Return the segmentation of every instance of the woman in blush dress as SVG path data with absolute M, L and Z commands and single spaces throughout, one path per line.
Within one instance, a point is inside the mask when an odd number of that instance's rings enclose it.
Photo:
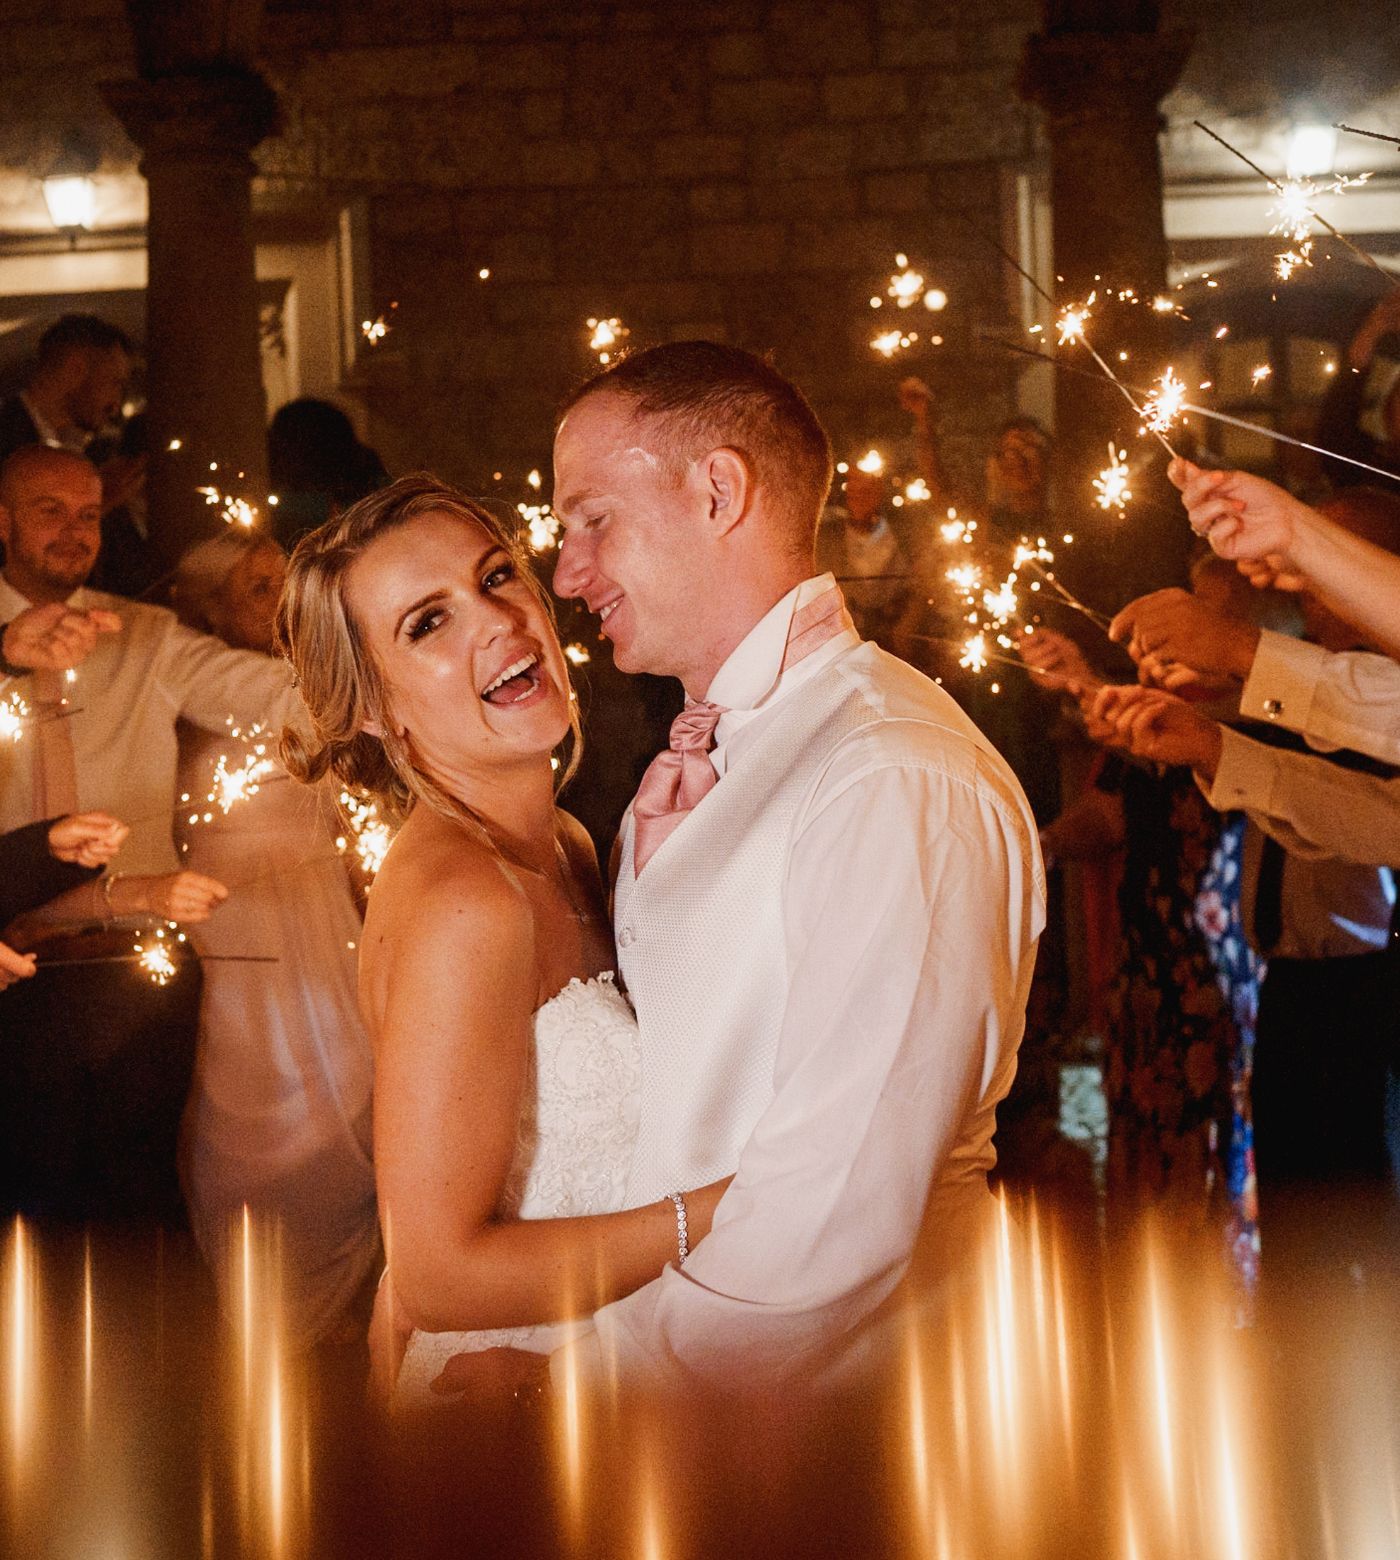
M 450 1356 L 506 1343 L 544 1357 L 563 1340 L 565 1323 L 647 1283 L 678 1257 L 678 1217 L 672 1198 L 620 1212 L 639 1114 L 640 1058 L 635 1020 L 613 977 L 613 947 L 594 852 L 585 830 L 555 804 L 556 781 L 570 772 L 556 752 L 577 727 L 567 670 L 544 591 L 489 513 L 430 477 L 404 477 L 305 538 L 292 556 L 279 614 L 279 635 L 297 673 L 314 735 L 284 734 L 283 756 L 291 772 L 312 782 L 327 774 L 370 793 L 401 826 L 371 892 L 360 958 L 360 1006 L 374 1044 L 376 1175 L 389 1264 L 385 1289 L 407 1353 L 396 1373 L 399 1402 L 433 1404 L 432 1386 Z M 682 1193 L 693 1241 L 705 1235 L 725 1182 Z
M 371 1157 L 372 1057 L 356 1007 L 355 962 L 362 920 L 337 846 L 335 808 L 327 789 L 296 786 L 274 761 L 276 734 L 215 736 L 183 730 L 180 790 L 192 799 L 179 821 L 179 842 L 187 864 L 228 884 L 231 896 L 214 917 L 189 933 L 197 952 L 272 958 L 276 963 L 206 962 L 195 1072 L 183 1129 L 182 1181 L 195 1238 L 228 1294 L 230 1239 L 246 1204 L 255 1223 L 276 1225 L 280 1250 L 284 1313 L 293 1341 L 306 1346 L 347 1334 L 380 1252 Z M 231 531 L 191 548 L 177 571 L 175 599 L 184 622 L 240 648 L 270 652 L 276 604 L 287 562 L 280 548 L 265 537 Z M 208 800 L 221 754 L 234 771 L 254 757 L 261 742 L 267 755 L 254 792 L 225 810 Z

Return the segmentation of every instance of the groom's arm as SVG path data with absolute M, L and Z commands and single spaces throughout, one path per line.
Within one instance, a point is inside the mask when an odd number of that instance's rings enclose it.
M 1004 1088 L 1020 1033 L 1034 941 L 1043 923 L 1043 884 L 1029 829 L 1012 792 L 960 736 L 905 729 L 894 756 L 887 728 L 872 741 L 856 740 L 821 786 L 792 849 L 785 903 L 791 992 L 776 1060 L 774 1098 L 755 1128 L 711 1231 L 686 1264 L 598 1313 L 589 1346 L 627 1375 L 778 1376 L 799 1373 L 878 1306 L 903 1277 L 930 1191 L 988 1089 Z

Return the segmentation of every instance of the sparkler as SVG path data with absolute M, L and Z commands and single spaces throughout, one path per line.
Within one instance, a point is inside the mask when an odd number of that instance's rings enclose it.
M 1299 265 L 1310 264 L 1311 243 L 1309 221 L 1315 221 L 1363 262 L 1387 278 L 1389 284 L 1394 286 L 1394 279 L 1374 257 L 1361 249 L 1310 204 L 1318 193 L 1338 193 L 1350 185 L 1364 183 L 1370 174 L 1353 179 L 1340 178 L 1321 192 L 1307 181 L 1293 180 L 1280 183 L 1240 150 L 1198 119 L 1192 123 L 1263 179 L 1281 198 L 1275 212 L 1277 225 L 1270 230 L 1274 234 L 1287 233 L 1301 253 L 1292 253 L 1279 257 L 1278 275 L 1285 281 Z
M 542 554 L 555 547 L 561 527 L 559 521 L 548 504 L 529 504 L 521 502 L 515 507 L 525 525 L 527 544 L 533 553 Z
M 1167 448 L 1172 449 L 1163 436 L 1174 424 L 1185 408 L 1186 386 L 1169 366 L 1143 402 L 1141 413 L 1146 428 L 1158 436 Z
M 0 741 L 7 740 L 18 743 L 31 713 L 29 706 L 18 692 L 10 694 L 0 705 Z
M 1133 496 L 1129 486 L 1130 470 L 1123 454 L 1111 440 L 1109 446 L 1109 464 L 1092 480 L 1097 497 L 1096 502 L 1101 509 L 1123 512 Z
M 871 340 L 870 346 L 888 360 L 897 352 L 907 349 L 918 340 L 918 332 L 904 333 L 896 328 L 879 334 Z
M 856 464 L 856 469 L 867 474 L 878 474 L 884 471 L 885 462 L 878 450 L 871 448 Z
M 241 497 L 224 493 L 214 485 L 203 485 L 195 490 L 205 497 L 206 506 L 218 506 L 221 520 L 230 525 L 238 525 L 246 529 L 252 529 L 257 522 L 260 508 Z
M 387 312 L 361 322 L 361 332 L 365 340 L 371 347 L 376 346 L 385 338 L 392 327 L 392 317 L 398 306 L 397 302 L 390 302 Z
M 1381 141 L 1400 146 L 1400 137 L 1388 135 L 1381 133 L 1354 127 L 1339 122 L 1334 124 L 1333 128 L 1349 133 Z
M 174 961 L 165 928 L 157 928 L 152 940 L 138 940 L 134 946 L 135 961 L 155 986 L 163 988 L 178 974 L 178 968 Z M 178 933 L 178 942 L 182 944 L 186 941 L 184 933 Z
M 604 318 L 590 317 L 587 322 L 590 333 L 588 345 L 590 350 L 596 354 L 601 365 L 608 365 L 630 332 L 617 317 Z
M 564 647 L 564 652 L 571 665 L 578 666 L 588 664 L 591 659 L 589 651 L 581 643 L 570 643 Z
M 344 788 L 339 795 L 339 802 L 350 832 L 337 838 L 335 843 L 337 850 L 343 853 L 352 848 L 366 876 L 372 881 L 381 867 L 393 840 L 395 831 L 380 814 L 377 803 L 370 797 L 356 795 Z

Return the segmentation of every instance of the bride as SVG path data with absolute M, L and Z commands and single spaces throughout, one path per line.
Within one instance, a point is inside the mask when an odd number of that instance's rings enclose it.
M 361 942 L 358 999 L 375 1051 L 374 1134 L 377 1191 L 397 1326 L 412 1329 L 396 1384 L 399 1401 L 424 1403 L 450 1355 L 505 1344 L 547 1354 L 564 1340 L 563 1324 L 645 1284 L 678 1256 L 678 1205 L 671 1199 L 621 1212 L 638 1114 L 641 1064 L 635 1019 L 613 976 L 613 947 L 595 855 L 583 827 L 556 805 L 555 754 L 571 733 L 578 754 L 577 711 L 546 594 L 494 520 L 455 490 L 423 475 L 402 478 L 304 538 L 291 559 L 279 613 L 279 633 L 309 711 L 311 736 L 284 732 L 283 757 L 294 776 L 312 782 L 327 773 L 370 794 L 402 825 L 374 884 Z M 681 1191 L 692 1243 L 705 1233 L 725 1183 Z

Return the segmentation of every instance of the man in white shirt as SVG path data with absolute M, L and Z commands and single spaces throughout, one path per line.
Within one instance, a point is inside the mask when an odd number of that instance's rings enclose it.
M 875 1336 L 919 1247 L 919 1275 L 937 1290 L 969 1259 L 987 1217 L 995 1108 L 1012 1081 L 1037 940 L 1044 924 L 1044 880 L 1031 813 L 1010 770 L 941 688 L 854 633 L 832 577 L 813 575 L 813 538 L 832 475 L 829 441 L 801 394 L 764 362 L 740 350 L 693 341 L 642 352 L 588 384 L 565 409 L 556 437 L 555 502 L 565 530 L 554 586 L 598 613 L 619 668 L 679 677 L 690 699 L 623 825 L 615 903 L 619 965 L 639 1014 L 644 1064 L 641 1124 L 628 1195 L 637 1204 L 734 1172 L 708 1237 L 687 1257 L 679 1227 L 677 1260 L 644 1289 L 598 1312 L 578 1349 L 592 1377 L 761 1388 L 831 1379 Z M 668 811 L 653 778 L 681 774 Z M 699 722 L 714 744 L 690 740 Z
M 63 605 L 121 630 L 102 635 L 71 681 L 46 668 L 18 679 L 15 687 L 32 707 L 66 712 L 31 729 L 22 742 L 0 744 L 0 831 L 64 812 L 103 809 L 130 823 L 130 833 L 107 875 L 44 909 L 49 956 L 84 960 L 132 951 L 133 929 L 163 921 L 204 919 L 227 894 L 224 885 L 180 869 L 173 841 L 178 719 L 221 732 L 230 718 L 245 729 L 260 720 L 274 730 L 303 710 L 286 665 L 183 628 L 168 610 L 85 589 L 100 540 L 100 479 L 89 461 L 71 452 L 35 445 L 12 454 L 0 471 L 0 538 L 6 553 L 0 577 L 0 624 L 10 624 L 32 607 Z M 168 988 L 157 990 L 128 964 L 72 964 L 44 973 L 4 994 L 6 1030 L 25 1039 L 0 1053 L 0 1192 L 11 1204 L 79 1217 L 104 1213 L 177 1212 L 174 1144 L 192 1062 L 199 971 L 190 964 Z

